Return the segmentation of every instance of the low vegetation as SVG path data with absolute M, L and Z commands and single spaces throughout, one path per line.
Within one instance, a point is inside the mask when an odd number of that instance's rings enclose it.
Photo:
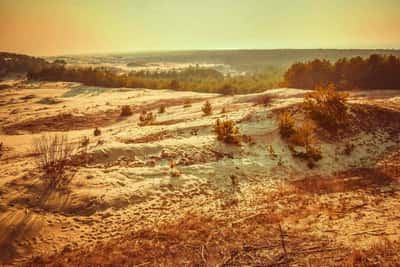
M 346 101 L 347 103 L 348 94 L 344 92 L 340 92 L 336 90 L 335 86 L 333 84 L 323 87 L 319 87 L 314 91 L 306 96 L 303 105 L 304 109 L 307 113 L 310 118 L 312 119 L 322 127 L 328 130 L 333 131 L 337 131 L 342 129 L 346 126 L 347 122 L 347 108 Z
M 161 113 L 165 113 L 166 108 L 165 105 L 163 105 L 159 107 L 158 113 L 163 114 Z
M 239 145 L 241 142 L 241 136 L 239 128 L 236 126 L 234 121 L 229 119 L 223 120 L 217 119 L 214 125 L 214 131 L 217 136 L 217 139 L 228 144 L 232 144 Z
M 202 107 L 203 114 L 206 116 L 207 116 L 212 114 L 212 106 L 210 102 L 208 101 L 206 101 Z
M 29 71 L 28 78 L 33 80 L 54 81 L 79 82 L 89 86 L 116 87 L 159 89 L 164 89 L 168 88 L 173 90 L 205 92 L 227 94 L 243 94 L 255 92 L 261 92 L 267 89 L 276 87 L 280 78 L 273 72 L 267 71 L 234 76 L 226 76 L 214 69 L 197 67 L 190 67 L 180 71 L 174 70 L 162 72 L 139 71 L 121 74 L 121 70 L 101 67 L 98 68 L 74 67 L 65 66 L 65 64 L 56 64 L 52 63 L 37 71 Z
M 94 131 L 94 136 L 100 136 L 101 134 L 101 130 L 100 129 L 96 127 Z
M 121 107 L 121 111 L 120 116 L 131 116 L 133 113 L 131 107 L 129 105 L 125 105 Z
M 150 125 L 152 123 L 156 120 L 156 115 L 152 113 L 154 112 L 148 112 L 144 111 L 140 114 L 139 119 L 139 125 L 142 126 Z
M 64 176 L 65 168 L 68 162 L 75 151 L 75 147 L 73 143 L 69 141 L 67 135 L 44 135 L 38 138 L 33 140 L 33 153 L 38 156 L 35 157 L 38 167 L 46 173 L 42 177 L 44 181 L 49 187 L 54 188 L 61 184 L 64 180 Z
M 311 121 L 307 120 L 300 126 L 296 127 L 294 119 L 290 113 L 286 111 L 284 111 L 279 118 L 279 128 L 281 137 L 287 141 L 292 152 L 293 156 L 307 161 L 307 163 L 310 168 L 314 167 L 315 163 L 323 157 L 319 148 L 315 143 L 314 136 L 313 138 L 315 126 Z M 295 148 L 296 146 L 302 149 Z

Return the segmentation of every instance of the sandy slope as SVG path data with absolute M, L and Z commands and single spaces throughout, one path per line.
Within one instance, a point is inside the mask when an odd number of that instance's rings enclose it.
M 385 127 L 363 130 L 337 140 L 318 138 L 323 157 L 312 170 L 301 160 L 292 157 L 289 148 L 279 136 L 276 118 L 280 110 L 294 107 L 301 102 L 306 90 L 278 89 L 261 94 L 238 96 L 223 96 L 188 92 L 92 88 L 69 83 L 16 83 L 13 88 L 0 91 L 0 140 L 4 143 L 5 151 L 0 160 L 0 263 L 19 265 L 34 256 L 73 252 L 77 248 L 87 248 L 121 239 L 129 233 L 145 228 L 156 229 L 160 225 L 172 223 L 190 214 L 198 213 L 221 219 L 242 220 L 248 216 L 257 216 L 257 210 L 268 208 L 273 213 L 286 214 L 285 220 L 279 219 L 286 227 L 315 236 L 328 235 L 331 241 L 350 247 L 365 247 L 371 240 L 371 236 L 352 234 L 378 228 L 382 236 L 392 239 L 399 238 L 400 221 L 395 211 L 399 206 L 398 168 L 396 154 L 399 148 L 398 122 L 388 123 Z M 70 139 L 78 143 L 85 136 L 90 138 L 87 163 L 69 167 L 67 172 L 72 182 L 65 188 L 47 192 L 40 179 L 41 171 L 37 168 L 31 146 L 33 138 L 49 132 L 67 131 Z M 217 141 L 211 127 L 215 119 L 227 117 L 236 121 L 242 133 L 252 137 L 253 143 L 240 146 L 228 146 Z M 371 92 L 354 94 L 352 101 L 390 109 L 398 117 L 400 97 L 398 93 L 386 91 L 385 95 Z M 166 105 L 166 112 L 158 115 L 154 125 L 138 126 L 138 119 L 141 109 L 156 112 L 161 105 Z M 282 190 L 282 186 L 301 189 L 283 195 L 283 200 L 267 204 L 259 198 Z M 215 108 L 212 116 L 202 116 L 201 107 L 207 98 Z M 119 113 L 121 105 L 132 105 L 134 116 L 120 118 Z M 273 102 L 266 106 L 254 104 L 255 100 L 266 94 L 273 96 Z M 341 211 L 358 206 L 343 216 L 333 215 L 327 211 L 340 207 Z M 349 156 L 343 153 L 347 142 L 356 147 Z M 169 165 L 172 160 L 176 163 L 179 176 L 173 175 Z M 327 185 L 315 184 L 311 177 L 329 181 Z M 92 130 L 99 126 L 103 134 L 95 137 Z M 307 215 L 298 215 L 303 206 L 309 207 Z M 239 182 L 240 191 L 232 183 L 232 174 Z M 300 202 L 293 201 L 290 197 L 303 195 Z M 220 114 L 222 107 L 226 107 L 227 113 Z M 183 107 L 187 101 L 191 102 L 191 107 Z M 312 212 L 313 207 L 323 215 Z M 316 188 L 318 195 L 310 189 Z M 276 155 L 270 153 L 270 146 Z

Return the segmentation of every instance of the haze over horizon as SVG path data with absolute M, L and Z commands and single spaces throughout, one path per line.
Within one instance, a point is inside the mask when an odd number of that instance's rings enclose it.
M 62 0 L 58 1 L 46 0 L 31 1 L 25 0 L 14 1 L 8 0 L 0 0 L 0 51 L 14 52 L 40 56 L 75 54 L 136 52 L 145 51 L 182 50 L 247 49 L 282 49 L 286 48 L 301 49 L 307 48 L 314 49 L 324 48 L 337 49 L 400 49 L 400 28 L 399 1 L 393 0 L 374 1 L 360 0 L 350 2 L 342 0 L 334 1 L 321 0 L 317 3 L 310 0 L 294 1 L 233 1 L 223 0 L 215 1 L 151 0 L 147 1 L 131 0 L 117 0 L 113 1 L 99 0 L 78 1 L 74 0 Z

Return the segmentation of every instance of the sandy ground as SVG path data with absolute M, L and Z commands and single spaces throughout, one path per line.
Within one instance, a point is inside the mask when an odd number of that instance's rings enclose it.
M 0 265 L 21 265 L 38 256 L 57 255 L 74 258 L 75 252 L 85 248 L 89 256 L 99 246 L 117 247 L 113 242 L 124 243 L 128 234 L 175 224 L 192 214 L 227 222 L 231 228 L 257 223 L 272 231 L 271 236 L 279 237 L 276 226 L 281 224 L 290 239 L 290 233 L 300 233 L 321 246 L 337 247 L 337 256 L 346 256 L 346 250 L 367 248 L 381 237 L 391 240 L 400 240 L 400 222 L 398 212 L 400 205 L 399 121 L 400 91 L 370 92 L 357 92 L 352 95 L 351 104 L 365 107 L 358 131 L 335 140 L 317 138 L 323 157 L 312 170 L 301 160 L 293 157 L 287 144 L 280 138 L 277 126 L 277 114 L 284 109 L 296 108 L 307 91 L 292 89 L 274 89 L 261 94 L 229 96 L 165 90 L 143 90 L 93 88 L 70 83 L 34 83 L 14 82 L 12 88 L 0 90 L 0 142 L 3 142 L 4 151 L 0 159 Z M 67 171 L 71 181 L 66 187 L 48 192 L 40 179 L 42 172 L 37 166 L 32 148 L 33 139 L 42 135 L 67 132 L 69 139 L 77 143 L 84 137 L 89 137 L 88 161 L 78 166 L 70 166 Z M 216 119 L 226 117 L 235 120 L 242 133 L 252 138 L 252 143 L 235 146 L 219 143 L 211 129 Z M 157 261 L 161 256 L 153 255 L 153 260 L 136 256 L 134 264 L 149 262 L 150 266 L 195 266 L 194 262 Z M 253 263 L 241 258 L 230 258 L 229 265 L 223 265 L 211 256 L 205 266 L 239 266 Z M 152 125 L 139 126 L 139 113 L 144 110 L 154 112 L 158 116 Z M 203 116 L 201 108 L 207 99 L 213 105 L 213 115 Z M 135 113 L 131 116 L 120 117 L 121 105 L 130 105 Z M 257 104 L 257 99 L 268 94 L 274 98 L 267 106 Z M 289 255 L 305 242 L 288 243 Z M 293 256 L 293 266 L 302 261 L 307 257 Z M 344 153 L 347 144 L 355 145 L 351 153 Z M 101 136 L 93 136 L 95 126 L 101 129 Z M 160 106 L 166 106 L 166 113 L 157 113 Z M 170 162 L 176 162 L 176 167 L 171 171 Z M 197 260 L 204 262 L 204 255 Z M 220 114 L 224 106 L 227 112 Z

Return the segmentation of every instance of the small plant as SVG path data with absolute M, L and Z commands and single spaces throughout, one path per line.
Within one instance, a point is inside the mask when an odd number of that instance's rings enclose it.
M 101 130 L 96 127 L 94 131 L 94 136 L 100 136 L 101 134 Z
M 295 122 L 293 116 L 287 111 L 285 111 L 280 115 L 279 120 L 279 130 L 281 137 L 286 139 L 291 137 L 295 132 L 294 125 L 295 127 Z
M 267 147 L 267 150 L 269 154 L 272 159 L 276 159 L 277 157 L 277 155 L 272 145 L 270 143 Z
M 211 115 L 212 113 L 212 107 L 210 102 L 208 101 L 206 101 L 202 107 L 202 110 L 205 116 Z
M 72 142 L 69 142 L 67 135 L 55 135 L 51 136 L 47 135 L 44 135 L 39 138 L 33 140 L 33 148 L 34 152 L 37 156 L 36 158 L 38 166 L 46 173 L 43 178 L 49 187 L 56 188 L 63 180 L 63 175 L 67 164 L 74 152 L 75 148 Z
M 303 106 L 305 110 L 308 114 L 310 118 L 317 122 L 320 126 L 328 130 L 335 131 L 342 128 L 346 126 L 347 122 L 347 108 L 346 101 L 347 103 L 348 94 L 343 92 L 338 92 L 334 85 L 330 85 L 326 87 L 319 87 L 313 92 L 307 95 L 304 100 Z
M 183 107 L 183 108 L 187 108 L 192 106 L 191 101 L 189 100 L 185 100 Z
M 133 113 L 131 107 L 129 105 L 125 105 L 121 107 L 121 111 L 120 116 L 131 116 Z
M 173 177 L 179 177 L 181 174 L 179 170 L 177 168 L 176 170 L 176 165 L 175 161 L 171 160 L 170 163 L 170 176 Z
M 156 115 L 151 112 L 148 112 L 144 111 L 140 114 L 139 119 L 140 121 L 139 125 L 142 126 L 148 125 L 154 122 L 156 118 Z
M 4 149 L 3 142 L 0 142 L 0 158 L 3 154 Z
M 163 114 L 161 113 L 165 113 L 165 105 L 163 105 L 159 107 L 158 113 Z
M 220 113 L 223 114 L 227 112 L 227 111 L 225 106 L 223 106 Z
M 217 139 L 224 142 L 228 144 L 232 144 L 239 145 L 241 141 L 241 137 L 239 128 L 235 126 L 235 125 L 234 121 L 228 119 L 223 121 L 219 119 L 217 119 L 214 125 L 214 131 L 217 136 Z

